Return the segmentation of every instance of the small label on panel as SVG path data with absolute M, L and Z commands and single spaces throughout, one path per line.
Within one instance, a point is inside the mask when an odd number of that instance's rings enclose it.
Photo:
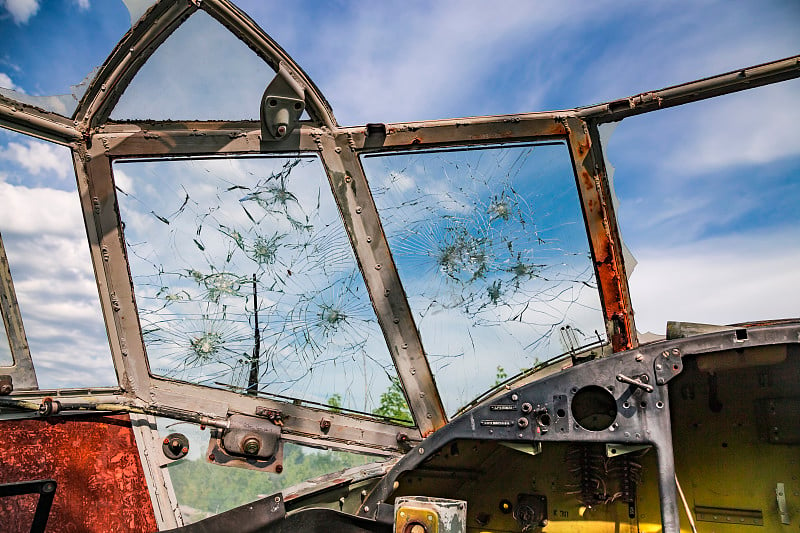
M 494 404 L 496 405 L 489 405 L 490 411 L 514 411 L 517 409 L 516 405 L 502 404 Z
M 513 421 L 497 420 L 481 420 L 481 426 L 493 426 L 508 427 L 513 425 L 514 423 Z

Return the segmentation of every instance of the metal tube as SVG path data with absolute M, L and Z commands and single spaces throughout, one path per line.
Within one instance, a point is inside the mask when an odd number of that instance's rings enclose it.
M 800 77 L 800 54 L 788 58 L 745 68 L 706 78 L 601 104 L 577 109 L 576 114 L 581 118 L 592 119 L 599 123 L 619 121 L 626 117 L 706 99 L 751 88 Z
M 667 434 L 666 438 L 660 440 L 656 446 L 658 466 L 658 479 L 662 519 L 662 531 L 665 533 L 680 533 L 680 522 L 675 479 L 674 458 L 671 439 L 671 435 Z

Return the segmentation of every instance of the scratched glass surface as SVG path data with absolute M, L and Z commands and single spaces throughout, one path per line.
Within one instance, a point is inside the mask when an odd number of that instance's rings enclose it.
M 8 1 L 0 22 L 0 95 L 69 117 L 73 114 L 89 83 L 118 41 L 130 28 L 132 19 L 145 11 L 153 1 L 145 0 L 111 1 L 106 0 L 98 2 L 47 2 L 43 5 L 39 2 L 12 2 Z
M 256 387 L 259 391 L 372 413 L 380 404 L 380 393 L 390 387 L 395 371 L 320 161 L 313 157 L 250 158 L 132 162 L 115 164 L 114 174 L 138 309 L 152 373 L 190 382 L 240 391 Z M 253 357 L 257 330 L 259 336 L 257 358 Z
M 69 149 L 0 128 L 0 230 L 31 355 L 40 389 L 99 386 L 113 386 L 117 384 L 101 309 L 79 197 Z
M 248 47 L 227 29 L 204 11 L 199 10 L 177 28 L 143 65 L 121 97 L 110 116 L 114 120 L 142 120 L 147 119 L 168 120 L 259 120 L 261 98 L 265 89 L 275 75 L 274 71 Z
M 503 378 L 570 350 L 604 340 L 604 325 L 586 232 L 566 144 L 559 143 L 503 147 L 427 151 L 364 157 L 363 162 L 397 266 L 448 413 L 453 412 Z

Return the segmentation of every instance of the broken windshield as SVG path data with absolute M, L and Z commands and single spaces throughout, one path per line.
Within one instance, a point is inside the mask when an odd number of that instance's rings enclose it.
M 571 162 L 565 142 L 461 149 L 432 150 L 362 157 L 389 243 L 447 411 L 451 413 L 502 379 L 560 354 L 605 340 L 604 322 Z
M 119 162 L 113 170 L 143 335 L 152 373 L 203 385 L 305 399 L 328 405 L 369 412 L 379 409 L 381 392 L 390 388 L 396 374 L 321 163 L 316 157 L 295 157 Z

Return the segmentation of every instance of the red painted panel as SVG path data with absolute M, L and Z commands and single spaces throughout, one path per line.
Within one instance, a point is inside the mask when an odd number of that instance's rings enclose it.
M 85 415 L 0 422 L 0 483 L 4 483 L 42 479 L 54 479 L 58 484 L 46 533 L 73 532 L 157 532 L 157 525 L 128 415 Z M 0 498 L 0 532 L 29 532 L 37 497 L 31 496 Z

